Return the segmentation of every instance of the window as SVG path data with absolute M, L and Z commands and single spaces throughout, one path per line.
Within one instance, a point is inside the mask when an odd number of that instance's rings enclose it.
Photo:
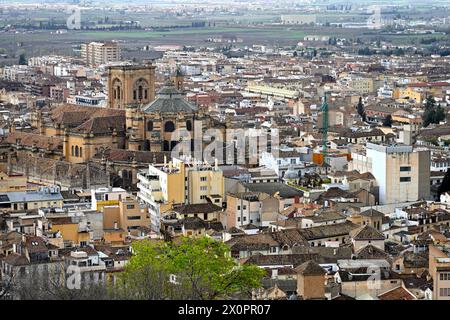
M 153 131 L 153 122 L 151 121 L 150 120 L 147 124 L 147 131 Z
M 450 280 L 450 273 L 440 273 L 440 280 L 445 281 Z
M 173 122 L 171 121 L 167 121 L 164 126 L 164 131 L 167 132 L 173 132 L 175 130 L 175 126 Z
M 440 296 L 445 297 L 446 297 L 450 296 L 450 288 L 440 288 Z
M 200 181 L 202 182 L 206 182 L 207 181 L 207 177 L 203 176 L 205 177 L 200 177 Z
M 201 200 L 205 200 L 206 199 L 206 195 L 201 195 L 200 198 Z
M 192 129 L 192 122 L 189 120 L 187 120 L 186 123 L 186 129 L 189 131 L 193 130 Z
M 209 188 L 206 186 L 200 186 L 200 190 L 203 191 L 205 191 Z
M 142 218 L 139 216 L 128 216 L 128 220 L 139 220 Z
M 401 166 L 400 169 L 401 172 L 409 172 L 411 171 L 411 167 L 409 166 Z
M 237 217 L 237 221 L 240 222 L 240 217 Z
M 411 182 L 411 177 L 400 177 L 400 182 Z
M 134 209 L 135 207 L 135 205 L 133 204 L 131 205 L 127 205 L 127 209 Z

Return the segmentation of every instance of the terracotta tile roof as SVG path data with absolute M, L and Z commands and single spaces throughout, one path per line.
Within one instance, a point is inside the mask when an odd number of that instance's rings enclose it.
M 109 116 L 99 117 L 92 118 L 88 120 L 81 125 L 74 129 L 79 132 L 87 133 L 102 134 L 111 134 L 114 129 L 117 133 L 121 133 L 125 131 L 125 116 L 121 115 L 113 115 Z
M 63 147 L 63 139 L 57 137 L 51 136 L 50 137 L 38 134 L 21 132 L 14 132 L 9 134 L 3 142 L 7 144 L 16 145 L 19 139 L 20 141 L 19 145 L 30 147 L 36 146 L 37 148 L 42 149 L 54 151 L 61 151 L 62 153 Z
M 361 226 L 360 228 L 353 230 L 350 232 L 350 236 L 355 240 L 385 240 L 385 236 L 382 233 L 366 224 L 365 226 Z
M 329 238 L 337 236 L 349 235 L 352 230 L 358 228 L 358 225 L 352 223 L 348 221 L 343 223 L 327 225 L 305 229 L 301 229 L 300 232 L 305 239 L 309 241 L 318 239 L 322 239 Z
M 203 204 L 191 204 L 183 205 L 176 207 L 173 208 L 173 211 L 177 212 L 181 214 L 185 214 L 206 213 L 210 213 L 220 211 L 222 211 L 222 208 L 211 203 L 205 203 Z
M 402 287 L 398 287 L 394 289 L 393 289 L 377 296 L 381 300 L 416 300 L 417 298 L 410 292 Z
M 392 260 L 391 259 L 388 253 L 370 244 L 366 246 L 363 246 L 365 247 L 359 249 L 355 254 L 356 259 L 385 259 L 388 261 Z
M 30 264 L 28 260 L 24 255 L 20 255 L 15 253 L 11 253 L 2 260 L 6 263 L 13 266 L 19 266 L 28 265 Z
M 382 213 L 374 209 L 369 209 L 360 213 L 360 215 L 368 217 L 383 217 L 386 216 Z
M 325 275 L 326 271 L 317 263 L 312 260 L 306 262 L 295 268 L 298 274 L 305 275 L 314 275 L 312 276 L 319 275 Z

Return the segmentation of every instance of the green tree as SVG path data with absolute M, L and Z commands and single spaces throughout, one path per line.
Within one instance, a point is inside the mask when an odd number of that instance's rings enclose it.
M 443 108 L 436 104 L 435 99 L 430 95 L 428 95 L 425 104 L 425 108 L 424 112 L 422 116 L 423 122 L 423 126 L 426 127 L 430 124 L 432 123 L 436 124 L 445 119 L 446 115 L 443 109 Z
M 387 127 L 391 127 L 392 125 L 392 116 L 390 115 L 386 115 L 388 116 L 384 119 L 383 124 L 383 126 Z
M 21 53 L 23 54 L 20 54 L 19 59 L 19 65 L 27 65 L 27 61 L 26 58 L 25 53 Z
M 132 244 L 135 254 L 127 265 L 124 272 L 120 277 L 117 292 L 123 297 L 129 299 L 197 299 L 201 300 L 224 299 L 234 296 L 248 297 L 252 289 L 260 287 L 262 279 L 265 273 L 261 268 L 249 264 L 239 265 L 230 255 L 230 249 L 226 244 L 206 237 L 196 238 L 183 237 L 178 243 L 157 243 L 150 241 L 142 241 Z
M 448 169 L 441 184 L 438 189 L 438 197 L 440 197 L 440 195 L 446 192 L 450 191 L 450 169 Z
M 362 118 L 364 122 L 366 120 L 366 116 L 363 102 L 362 101 L 362 96 L 361 98 L 360 96 L 359 101 L 357 105 L 357 111 L 358 113 Z

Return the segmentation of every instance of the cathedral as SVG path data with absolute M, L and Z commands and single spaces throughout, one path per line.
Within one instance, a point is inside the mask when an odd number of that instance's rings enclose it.
M 202 120 L 202 129 L 206 130 L 212 126 L 213 120 L 201 110 L 184 99 L 183 88 L 183 75 L 178 71 L 155 93 L 155 66 L 148 64 L 144 65 L 131 65 L 111 66 L 108 71 L 108 108 L 63 104 L 53 108 L 38 109 L 33 112 L 31 118 L 31 124 L 34 129 L 30 134 L 39 135 L 43 138 L 52 139 L 62 146 L 62 150 L 54 154 L 53 158 L 74 163 L 85 163 L 106 149 L 113 150 L 119 149 L 133 151 L 167 152 L 172 150 L 178 141 L 174 140 L 173 133 L 178 129 L 185 129 L 194 137 L 194 121 Z M 28 139 L 21 137 L 20 141 L 32 141 L 32 138 Z M 30 146 L 30 150 L 40 150 Z M 41 158 L 46 154 L 39 154 Z

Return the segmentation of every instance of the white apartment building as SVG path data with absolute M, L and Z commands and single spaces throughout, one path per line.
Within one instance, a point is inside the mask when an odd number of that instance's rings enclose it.
M 403 202 L 416 201 L 422 199 L 429 199 L 430 195 L 430 151 L 426 149 L 415 148 L 407 145 L 383 145 L 371 143 L 366 143 L 365 154 L 359 153 L 352 153 L 352 160 L 349 164 L 349 171 L 356 170 L 361 173 L 370 172 L 375 177 L 379 190 L 379 204 L 390 204 Z

